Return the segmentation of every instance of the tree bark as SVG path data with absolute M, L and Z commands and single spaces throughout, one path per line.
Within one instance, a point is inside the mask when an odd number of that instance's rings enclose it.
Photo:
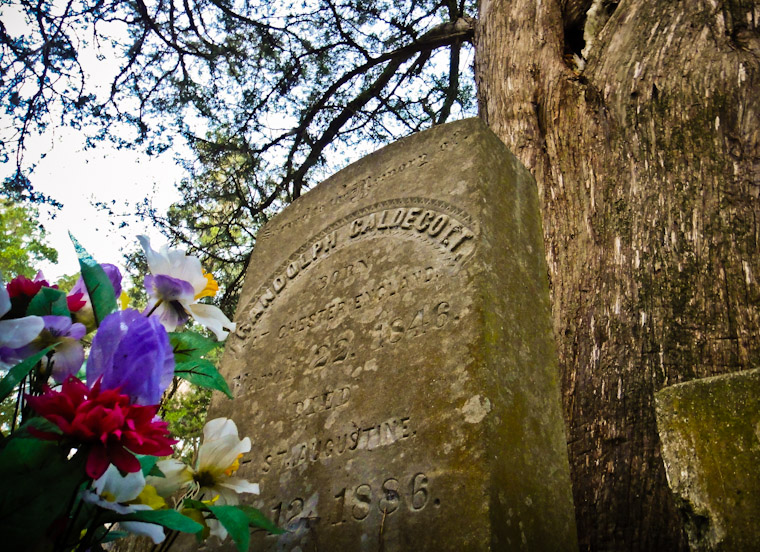
M 583 71 L 569 64 L 573 38 L 577 43 L 577 14 L 588 8 L 591 0 L 481 0 L 476 39 L 476 72 L 481 116 L 532 172 L 538 182 L 552 292 L 554 327 L 559 353 L 578 529 L 582 550 L 686 550 L 680 518 L 667 486 L 653 410 L 653 393 L 664 386 L 696 378 L 760 366 L 760 292 L 757 279 L 760 269 L 760 2 L 753 0 L 688 0 L 674 1 L 622 0 L 596 36 Z

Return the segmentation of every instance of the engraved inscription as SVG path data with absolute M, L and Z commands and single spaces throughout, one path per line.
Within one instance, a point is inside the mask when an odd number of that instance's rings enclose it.
M 451 304 L 447 301 L 440 301 L 431 306 L 421 308 L 415 311 L 405 313 L 403 316 L 393 318 L 390 322 L 380 321 L 375 327 L 372 333 L 374 338 L 371 348 L 375 350 L 381 349 L 387 345 L 393 345 L 402 340 L 420 336 L 431 330 L 439 330 L 445 327 L 451 319 L 458 320 L 459 316 L 451 314 Z
M 320 412 L 324 412 L 344 406 L 350 401 L 351 389 L 348 385 L 337 389 L 329 389 L 321 393 L 299 400 L 293 402 L 294 412 L 293 418 L 308 417 Z
M 474 251 L 477 226 L 466 212 L 442 201 L 428 198 L 407 198 L 396 200 L 390 200 L 366 207 L 333 223 L 291 255 L 257 291 L 251 301 L 241 308 L 241 317 L 254 326 L 294 279 L 313 272 L 313 267 L 338 250 L 359 240 L 374 238 L 387 235 L 420 240 L 437 251 L 447 265 L 455 267 L 466 261 Z M 341 278 L 340 268 L 327 275 L 323 273 L 312 276 L 318 289 L 322 289 L 331 281 Z M 368 268 L 366 261 L 360 260 L 350 269 L 351 275 Z M 235 338 L 244 340 L 251 335 L 251 329 L 243 328 L 234 333 Z M 349 278 L 347 266 L 342 277 Z
M 316 276 L 316 288 L 320 290 L 330 286 L 340 285 L 344 287 L 352 284 L 355 280 L 357 276 L 362 274 L 366 275 L 369 271 L 369 267 L 367 263 L 364 259 L 358 259 L 357 261 L 335 269 L 325 274 Z
M 411 427 L 411 418 L 407 416 L 400 418 L 391 418 L 378 424 L 362 425 L 351 423 L 350 427 L 343 431 L 326 437 L 320 436 L 289 446 L 285 446 L 275 451 L 265 455 L 261 462 L 260 469 L 262 473 L 269 473 L 272 469 L 282 471 L 290 470 L 303 465 L 361 450 L 372 451 L 382 447 L 386 447 L 414 437 L 417 433 Z
M 390 177 L 400 174 L 410 168 L 417 167 L 422 167 L 428 163 L 431 157 L 438 153 L 445 151 L 455 146 L 468 139 L 469 135 L 458 131 L 454 131 L 448 140 L 442 142 L 430 152 L 424 152 L 413 157 L 405 160 L 378 174 L 373 174 L 354 182 L 344 184 L 344 189 L 329 200 L 333 204 L 343 204 L 346 202 L 355 202 L 370 195 L 371 191 L 376 185 Z
M 290 337 L 295 333 L 303 331 L 333 320 L 345 314 L 346 312 L 346 301 L 340 298 L 334 298 L 321 308 L 313 311 L 305 315 L 289 321 L 281 325 L 277 333 L 278 339 Z
M 239 374 L 230 379 L 232 384 L 231 391 L 235 397 L 263 390 L 272 386 L 287 386 L 291 384 L 293 380 L 293 364 L 292 362 L 283 368 L 272 369 L 266 370 L 258 374 L 253 374 L 249 371 Z
M 396 229 L 405 230 L 412 230 L 427 237 L 436 239 L 452 253 L 456 251 L 466 242 L 474 237 L 474 234 L 455 219 L 433 210 L 424 210 L 420 208 L 401 208 L 390 210 L 385 210 L 355 219 L 351 224 L 349 234 L 350 239 L 366 235 L 373 235 L 379 232 Z
M 430 504 L 438 508 L 442 503 L 438 498 L 431 500 L 430 476 L 422 472 L 413 472 L 400 477 L 380 477 L 376 480 L 345 485 L 332 495 L 332 504 L 325 504 L 324 509 L 329 509 L 326 520 L 332 527 L 351 522 L 363 522 L 374 513 L 386 517 L 398 512 L 417 513 L 422 511 Z M 272 521 L 284 528 L 304 513 L 313 518 L 320 518 L 320 506 L 318 502 L 311 504 L 308 513 L 305 508 L 306 500 L 298 496 L 291 499 L 277 502 L 270 509 Z

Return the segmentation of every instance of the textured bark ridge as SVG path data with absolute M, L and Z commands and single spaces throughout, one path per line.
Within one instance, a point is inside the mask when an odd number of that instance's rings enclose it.
M 655 425 L 653 393 L 666 385 L 758 366 L 760 354 L 758 221 L 760 217 L 760 2 L 701 0 L 673 2 L 634 0 L 603 2 L 612 15 L 596 32 L 583 69 L 571 59 L 578 49 L 578 14 L 593 6 L 591 1 L 482 0 L 476 38 L 476 69 L 482 118 L 533 173 L 538 183 L 552 291 L 554 326 L 559 352 L 579 536 L 582 548 L 597 550 L 675 550 L 687 547 L 682 524 L 666 482 Z

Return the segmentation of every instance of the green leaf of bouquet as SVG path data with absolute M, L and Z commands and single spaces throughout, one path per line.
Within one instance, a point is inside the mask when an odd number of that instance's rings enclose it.
M 239 505 L 235 506 L 229 506 L 243 512 L 247 518 L 247 522 L 249 526 L 265 530 L 271 534 L 284 534 L 286 530 L 279 527 L 265 516 L 260 510 L 246 505 Z M 216 518 L 213 508 L 216 508 L 200 501 L 189 499 L 185 499 L 183 503 L 183 508 L 193 508 L 201 511 L 212 512 Z
M 198 360 L 213 349 L 221 345 L 221 342 L 217 342 L 196 332 L 187 331 L 185 332 L 170 332 L 169 336 L 175 357 L 176 363 L 186 362 L 192 360 Z
M 112 542 L 129 536 L 129 533 L 124 531 L 117 531 L 111 530 L 102 537 L 98 542 L 105 543 Z
M 71 500 L 86 477 L 85 470 L 86 454 L 78 453 L 69 459 L 67 450 L 50 441 L 28 438 L 19 438 L 15 435 L 6 441 L 6 446 L 0 453 L 0 480 L 2 484 L 0 495 L 0 519 L 2 523 L 2 542 L 5 550 L 32 550 L 43 549 L 38 541 L 42 541 L 49 525 L 66 512 Z
M 41 316 L 50 315 L 71 317 L 66 298 L 66 294 L 64 291 L 48 287 L 42 287 L 36 295 L 32 298 L 27 309 L 27 315 L 32 315 Z
M 96 324 L 98 327 L 105 316 L 117 310 L 117 304 L 113 287 L 108 277 L 103 269 L 89 254 L 73 236 L 69 234 L 75 248 L 79 261 L 81 271 L 81 275 L 89 295 L 93 308 Z
M 207 505 L 200 501 L 195 500 L 191 499 L 184 499 L 182 503 L 182 508 L 193 508 L 202 511 L 210 511 Z
M 26 359 L 22 362 L 12 367 L 2 380 L 0 380 L 0 400 L 5 399 L 21 381 L 35 366 L 43 357 L 57 345 L 57 343 L 44 349 L 38 353 Z
M 203 530 L 203 526 L 177 511 L 172 509 L 167 509 L 163 510 L 142 510 L 119 516 L 113 521 L 136 521 L 157 524 L 172 530 L 193 534 Z
M 137 455 L 138 460 L 140 463 L 143 476 L 154 475 L 152 472 L 156 471 L 160 473 L 160 477 L 165 477 L 163 473 L 157 468 L 155 466 L 158 460 L 158 457 L 149 455 Z
M 204 359 L 196 359 L 184 362 L 176 364 L 174 374 L 178 377 L 184 379 L 197 386 L 218 390 L 224 393 L 232 400 L 233 397 L 227 384 L 212 362 Z
M 272 534 L 282 534 L 286 532 L 286 530 L 279 527 L 269 519 L 259 510 L 250 506 L 244 505 L 237 506 L 248 516 L 248 522 L 250 526 L 263 529 Z
M 22 424 L 14 435 L 15 436 L 21 438 L 38 438 L 38 436 L 29 432 L 30 429 L 49 434 L 62 435 L 62 430 L 55 423 L 40 416 L 35 416 Z
M 208 506 L 208 509 L 224 527 L 236 544 L 239 552 L 246 552 L 249 547 L 250 537 L 248 515 L 238 507 L 230 505 L 222 505 L 218 506 Z

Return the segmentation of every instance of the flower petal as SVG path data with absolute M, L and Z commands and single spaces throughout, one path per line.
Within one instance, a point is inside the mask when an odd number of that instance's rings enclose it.
M 181 300 L 190 301 L 194 301 L 194 291 L 191 283 L 181 279 L 162 274 L 154 275 L 145 275 L 144 284 L 145 288 L 149 296 L 167 302 Z
M 217 418 L 206 423 L 204 427 L 204 440 L 199 449 L 198 458 L 198 470 L 213 469 L 223 472 L 233 464 L 239 455 L 249 452 L 251 447 L 251 440 L 247 437 L 242 440 L 238 439 L 238 431 L 235 423 L 229 418 Z
M 6 287 L 0 278 L 0 318 L 6 314 L 11 308 L 10 296 Z
M 150 272 L 155 275 L 161 274 L 187 281 L 193 286 L 194 294 L 201 292 L 207 284 L 199 259 L 193 256 L 187 256 L 182 250 L 171 250 L 165 245 L 157 252 L 151 248 L 149 237 L 142 235 L 137 237 L 144 249 Z
M 220 482 L 218 485 L 232 490 L 237 493 L 245 493 L 260 494 L 260 489 L 259 484 L 255 483 L 251 483 L 245 479 L 233 477 L 229 477 Z
M 220 417 L 206 422 L 203 429 L 204 442 L 222 438 L 227 435 L 234 435 L 237 439 L 238 435 L 238 430 L 234 421 L 228 418 Z
M 6 320 L 0 320 L 0 346 L 8 347 L 13 349 L 22 347 L 28 344 L 38 336 L 45 326 L 43 319 L 37 316 L 26 316 L 28 317 Z
M 80 495 L 83 501 L 121 514 L 128 514 L 134 511 L 132 507 L 124 505 L 104 499 L 94 492 L 88 490 L 81 493 Z
M 243 441 L 239 440 L 236 435 L 228 435 L 218 439 L 204 442 L 199 448 L 198 465 L 199 472 L 205 469 L 218 470 L 223 472 L 233 464 L 240 454 L 250 451 L 250 439 L 246 437 Z
M 170 496 L 181 488 L 191 482 L 193 478 L 193 473 L 191 469 L 179 460 L 173 459 L 168 459 L 157 462 L 156 466 L 161 470 L 165 477 L 148 476 L 147 483 L 155 488 L 158 494 L 165 498 Z
M 92 447 L 88 456 L 86 466 L 86 472 L 89 477 L 93 479 L 97 479 L 101 477 L 106 470 L 109 464 L 109 462 L 105 447 L 96 443 Z
M 193 317 L 196 321 L 213 332 L 219 341 L 226 339 L 228 332 L 223 330 L 226 328 L 231 331 L 235 331 L 236 324 L 230 321 L 217 306 L 200 303 L 195 303 L 190 305 L 190 310 Z
M 114 497 L 114 501 L 120 503 L 125 503 L 134 499 L 139 496 L 146 484 L 146 482 L 141 470 L 122 476 L 118 469 L 112 463 L 102 476 L 94 482 L 94 488 L 100 496 L 106 493 Z
M 64 338 L 61 343 L 55 350 L 53 357 L 53 362 L 52 377 L 57 383 L 61 383 L 69 377 L 77 374 L 84 361 L 84 351 L 80 342 L 76 340 L 68 338 Z
M 113 389 L 120 388 L 122 393 L 129 395 L 133 403 L 143 405 L 152 405 L 158 403 L 163 392 L 172 380 L 174 369 L 174 357 L 166 330 L 156 319 L 143 317 L 138 311 L 129 309 L 112 313 L 105 317 L 93 341 L 87 368 L 87 381 L 90 386 L 101 376 L 104 389 Z
M 119 527 L 131 533 L 149 537 L 156 544 L 162 543 L 165 538 L 163 527 L 159 525 L 145 522 L 120 522 Z M 146 510 L 150 510 L 150 506 L 137 504 L 131 506 L 133 511 Z

